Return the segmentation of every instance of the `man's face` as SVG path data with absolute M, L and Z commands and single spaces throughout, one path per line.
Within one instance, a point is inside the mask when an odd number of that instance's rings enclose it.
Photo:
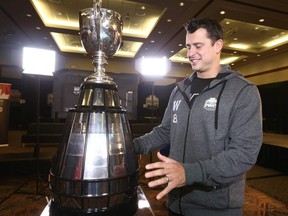
M 220 62 L 220 52 L 222 48 L 223 44 L 222 40 L 218 40 L 213 45 L 211 39 L 208 38 L 206 29 L 201 28 L 192 33 L 188 33 L 187 31 L 186 38 L 187 56 L 189 60 L 193 70 L 195 70 L 201 73 L 212 71 L 216 69 L 218 69 Z

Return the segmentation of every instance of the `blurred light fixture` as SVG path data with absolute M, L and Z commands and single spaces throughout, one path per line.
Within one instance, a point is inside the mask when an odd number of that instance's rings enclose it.
M 223 64 L 227 64 L 232 63 L 232 62 L 237 60 L 239 57 L 229 57 L 227 58 L 221 59 L 220 63 Z
M 52 76 L 54 71 L 55 71 L 55 51 L 42 49 L 26 47 L 24 47 L 23 50 L 23 69 L 24 69 L 23 73 L 29 74 L 33 74 L 42 75 Z
M 237 43 L 231 43 L 229 46 L 229 47 L 237 49 L 245 50 L 249 48 L 249 45 L 245 44 Z
M 283 44 L 288 41 L 288 35 L 284 36 L 283 36 L 276 39 L 270 41 L 265 44 L 265 47 L 272 47 Z
M 132 3 L 129 1 L 123 1 L 123 7 L 138 7 L 141 9 L 142 13 L 134 14 L 142 19 L 141 25 L 134 27 L 132 22 L 127 20 L 124 24 L 123 29 L 123 35 L 131 37 L 147 38 L 150 34 L 160 19 L 166 11 L 166 7 L 156 7 L 152 9 L 149 8 L 149 5 L 143 5 L 139 7 L 137 2 Z M 31 0 L 32 4 L 45 26 L 55 28 L 60 28 L 79 31 L 79 26 L 78 17 L 67 11 L 61 16 L 55 16 L 55 12 L 57 15 L 58 13 L 53 11 L 59 7 L 55 6 L 55 8 L 51 7 L 50 1 L 36 0 Z M 77 6 L 77 1 L 66 1 L 71 4 L 71 8 L 73 6 Z M 147 9 L 148 8 L 150 9 L 144 13 Z M 145 19 L 142 18 L 145 17 Z
M 143 57 L 136 60 L 135 65 L 136 71 L 137 71 L 144 75 L 157 76 L 163 76 L 169 71 L 171 66 L 171 62 L 165 57 Z

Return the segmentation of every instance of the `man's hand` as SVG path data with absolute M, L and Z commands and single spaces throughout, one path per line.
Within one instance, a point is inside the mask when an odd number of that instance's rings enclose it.
M 167 184 L 167 185 L 156 197 L 158 200 L 162 198 L 169 193 L 172 189 L 184 186 L 186 181 L 185 178 L 185 172 L 184 168 L 182 164 L 174 160 L 164 156 L 157 152 L 157 157 L 158 157 L 160 161 L 154 163 L 148 164 L 144 167 L 149 171 L 145 173 L 145 178 L 161 177 L 156 180 L 150 181 L 148 184 L 149 187 L 155 187 L 161 185 Z

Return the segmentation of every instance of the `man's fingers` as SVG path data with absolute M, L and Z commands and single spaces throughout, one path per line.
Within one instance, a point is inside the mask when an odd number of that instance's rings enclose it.
M 145 173 L 145 177 L 148 178 L 162 176 L 164 176 L 166 173 L 163 172 L 166 170 L 162 169 L 155 169 L 157 170 L 150 171 Z
M 173 188 L 174 187 L 169 187 L 169 183 L 168 186 L 163 189 L 156 197 L 157 200 L 160 200 L 161 199 L 169 193 Z
M 156 187 L 160 185 L 164 185 L 167 184 L 167 185 L 158 195 L 157 193 L 156 199 L 159 200 L 166 196 L 173 188 L 173 186 L 170 186 L 169 182 L 169 178 L 166 178 L 165 176 L 163 177 L 149 182 L 148 185 L 151 188 Z
M 170 158 L 163 155 L 162 156 L 160 152 L 157 152 L 157 157 L 158 157 L 160 161 L 149 164 L 148 164 L 144 167 L 148 170 L 155 169 L 163 169 L 167 167 L 167 163 L 176 163 L 176 161 Z
M 163 169 L 165 166 L 166 165 L 162 162 L 154 162 L 156 163 L 147 164 L 145 167 L 147 170 L 156 169 Z
M 157 179 L 154 180 L 149 182 L 148 185 L 148 186 L 153 188 L 154 187 L 161 185 L 164 185 L 169 183 L 168 179 L 164 176 L 164 177 Z
M 163 155 L 159 152 L 157 152 L 157 155 L 158 159 L 164 162 L 171 162 L 172 163 L 176 161 L 172 159 Z

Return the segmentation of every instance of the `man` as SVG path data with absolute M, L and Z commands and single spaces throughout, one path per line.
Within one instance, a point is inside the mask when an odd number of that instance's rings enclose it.
M 245 173 L 255 164 L 262 142 L 262 126 L 261 103 L 257 87 L 248 81 L 239 73 L 231 70 L 228 65 L 220 65 L 220 56 L 223 45 L 223 32 L 221 26 L 215 21 L 209 18 L 199 19 L 192 18 L 185 26 L 187 32 L 186 39 L 187 55 L 191 64 L 193 72 L 190 77 L 180 82 L 172 92 L 161 124 L 153 129 L 152 132 L 141 137 L 134 139 L 134 145 L 136 153 L 147 153 L 162 148 L 170 142 L 170 152 L 168 158 L 158 152 L 157 155 L 160 161 L 146 165 L 147 172 L 144 177 L 156 179 L 149 182 L 149 187 L 163 185 L 167 186 L 155 197 L 159 200 L 168 194 L 167 204 L 169 208 L 169 215 L 224 216 L 242 216 L 245 188 Z

